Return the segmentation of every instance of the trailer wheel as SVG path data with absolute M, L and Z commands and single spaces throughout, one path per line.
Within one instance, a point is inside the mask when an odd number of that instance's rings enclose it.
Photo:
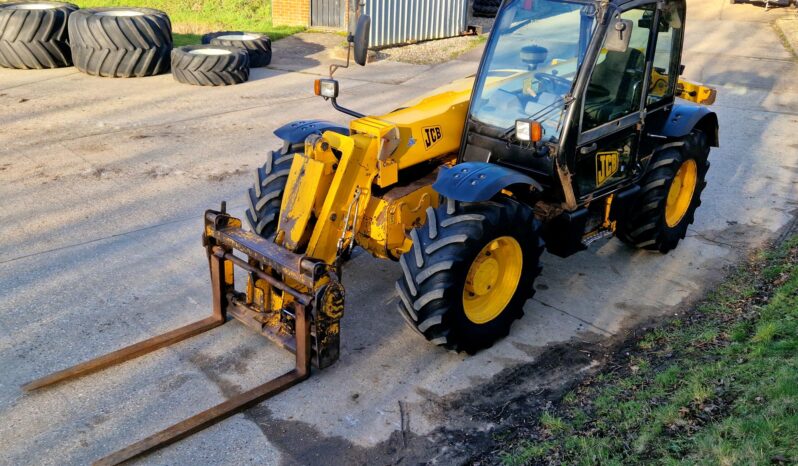
M 267 35 L 248 32 L 234 31 L 224 31 L 222 32 L 216 32 L 203 35 L 201 40 L 203 44 L 217 45 L 241 48 L 247 51 L 250 59 L 250 67 L 252 68 L 268 66 L 272 58 L 271 41 Z
M 70 3 L 43 1 L 39 2 L 16 2 L 0 4 L 0 66 L 8 68 L 25 69 L 43 69 L 63 67 L 72 65 L 67 25 L 68 16 L 79 8 L 75 5 Z
M 524 303 L 534 294 L 533 282 L 540 272 L 539 259 L 544 246 L 539 234 L 540 224 L 529 207 L 507 198 L 500 198 L 495 201 L 478 203 L 459 203 L 449 200 L 436 209 L 428 208 L 426 225 L 411 231 L 413 247 L 399 259 L 404 275 L 396 283 L 399 298 L 398 307 L 408 324 L 434 344 L 456 351 L 464 351 L 471 354 L 491 346 L 498 340 L 507 335 L 513 322 L 522 316 Z
M 249 79 L 249 58 L 245 50 L 233 47 L 210 45 L 196 45 L 173 48 L 171 57 L 172 65 L 172 73 L 175 80 L 182 83 L 204 86 L 221 86 L 239 84 L 245 82 Z
M 277 228 L 282 199 L 291 165 L 295 154 L 302 152 L 304 148 L 302 144 L 291 146 L 287 144 L 281 149 L 276 151 L 270 151 L 263 166 L 257 169 L 254 186 L 248 190 L 247 200 L 249 206 L 246 211 L 246 219 L 252 231 L 264 238 L 271 240 Z
M 683 140 L 684 144 L 679 147 L 672 147 L 656 152 L 649 164 L 648 172 L 640 183 L 642 188 L 639 198 L 626 220 L 618 226 L 618 237 L 623 241 L 638 248 L 666 253 L 676 247 L 681 239 L 685 237 L 688 226 L 693 223 L 695 211 L 701 204 L 701 194 L 706 185 L 705 178 L 710 165 L 708 160 L 709 144 L 706 135 L 699 130 L 695 130 Z
M 170 66 L 170 52 L 172 48 L 171 23 L 167 15 L 162 11 L 146 8 L 95 8 L 79 10 L 69 17 L 70 44 L 75 65 L 80 71 L 91 75 L 107 77 L 139 77 L 157 75 L 168 71 Z

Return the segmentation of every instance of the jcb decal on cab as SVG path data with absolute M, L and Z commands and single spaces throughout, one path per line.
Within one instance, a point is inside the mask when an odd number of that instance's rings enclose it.
M 441 126 L 423 127 L 423 139 L 426 150 L 430 148 L 442 138 Z
M 607 152 L 598 152 L 596 155 L 596 185 L 600 186 L 617 173 L 619 169 L 619 152 L 615 151 L 609 151 Z

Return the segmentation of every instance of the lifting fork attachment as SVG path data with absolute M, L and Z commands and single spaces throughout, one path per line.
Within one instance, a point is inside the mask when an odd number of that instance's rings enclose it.
M 203 243 L 208 255 L 212 289 L 212 316 L 30 382 L 22 387 L 24 391 L 30 391 L 82 376 L 135 358 L 199 334 L 223 324 L 232 316 L 296 355 L 295 366 L 291 371 L 100 459 L 94 465 L 115 465 L 153 451 L 193 434 L 279 393 L 308 378 L 311 372 L 311 364 L 322 369 L 336 361 L 339 353 L 338 322 L 342 316 L 344 294 L 335 267 L 293 252 L 242 229 L 240 219 L 227 215 L 224 202 L 221 211 L 207 210 L 204 217 Z M 283 295 L 281 309 L 269 309 L 253 297 L 262 296 L 264 291 Z M 249 277 L 247 294 L 235 290 L 234 265 L 246 271 Z M 233 254 L 237 250 L 247 256 L 247 261 Z M 253 292 L 257 286 L 261 294 Z

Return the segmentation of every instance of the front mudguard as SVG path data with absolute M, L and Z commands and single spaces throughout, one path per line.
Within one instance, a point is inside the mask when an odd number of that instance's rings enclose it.
M 331 131 L 345 135 L 349 135 L 349 129 L 338 124 L 324 120 L 312 119 L 314 120 L 299 120 L 285 125 L 275 130 L 274 134 L 281 139 L 288 145 L 302 144 L 309 135 L 314 134 L 321 134 L 325 131 Z
M 450 168 L 442 167 L 439 172 L 437 179 L 433 186 L 435 191 L 447 198 L 463 202 L 481 202 L 490 200 L 503 189 L 516 185 L 526 185 L 542 192 L 542 186 L 536 181 L 530 177 L 512 169 L 495 164 L 483 162 L 464 162 Z

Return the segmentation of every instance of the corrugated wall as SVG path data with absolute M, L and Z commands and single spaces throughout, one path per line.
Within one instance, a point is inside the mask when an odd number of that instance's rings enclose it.
M 370 39 L 370 46 L 379 47 L 409 42 L 457 36 L 464 32 L 466 28 L 467 6 L 468 0 L 366 0 L 365 13 L 371 16 L 372 20 Z

